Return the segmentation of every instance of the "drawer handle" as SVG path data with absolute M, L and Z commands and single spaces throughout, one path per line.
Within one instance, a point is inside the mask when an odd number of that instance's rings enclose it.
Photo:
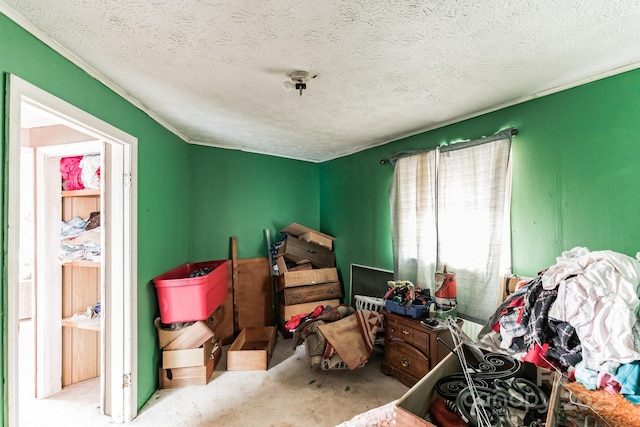
M 297 299 L 301 298 L 301 295 L 296 293 L 292 294 L 291 295 L 291 299 Z
M 329 293 L 332 294 L 336 293 L 335 287 L 334 289 L 333 287 L 329 289 Z
M 410 331 L 405 329 L 403 329 L 402 332 L 404 335 L 409 335 L 410 333 Z
M 401 364 L 404 368 L 408 368 L 410 366 L 410 362 L 405 358 L 402 358 L 400 362 Z
M 316 253 L 316 251 L 311 249 L 307 249 L 307 252 L 314 254 Z

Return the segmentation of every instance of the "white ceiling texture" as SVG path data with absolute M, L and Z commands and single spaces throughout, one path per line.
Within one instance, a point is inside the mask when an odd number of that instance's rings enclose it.
M 286 0 L 0 0 L 1 10 L 133 102 L 187 142 L 236 149 L 316 162 L 332 159 L 595 79 L 640 67 L 640 5 L 630 0 L 334 0 L 312 1 Z M 307 70 L 312 76 L 301 96 L 296 90 L 285 92 L 283 84 L 294 70 Z

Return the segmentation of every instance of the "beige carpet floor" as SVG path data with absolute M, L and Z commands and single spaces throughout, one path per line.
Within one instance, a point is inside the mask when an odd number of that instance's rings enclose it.
M 243 426 L 334 426 L 350 419 L 358 414 L 400 398 L 409 389 L 395 379 L 379 373 L 383 350 L 376 348 L 366 366 L 355 371 L 341 370 L 325 371 L 309 367 L 304 347 L 300 346 L 295 351 L 291 349 L 291 340 L 279 336 L 269 368 L 265 371 L 226 371 L 226 347 L 211 382 L 205 386 L 156 391 L 140 411 L 137 418 L 127 425 L 140 426 Z M 95 427 L 111 425 L 108 418 L 99 414 L 98 399 L 99 381 L 95 379 L 64 388 L 62 393 L 44 400 L 28 399 L 21 385 L 21 426 L 41 426 L 44 419 L 47 426 L 88 426 Z

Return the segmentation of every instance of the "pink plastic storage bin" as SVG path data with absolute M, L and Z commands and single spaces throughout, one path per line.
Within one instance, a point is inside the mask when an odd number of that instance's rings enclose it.
M 157 292 L 161 322 L 165 324 L 205 320 L 222 304 L 227 295 L 227 260 L 220 260 L 185 264 L 176 268 L 153 279 Z M 203 276 L 195 277 L 189 277 L 191 273 L 202 268 L 214 268 L 211 272 Z

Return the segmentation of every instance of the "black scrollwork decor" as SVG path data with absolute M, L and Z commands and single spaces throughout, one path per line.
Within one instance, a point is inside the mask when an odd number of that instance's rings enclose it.
M 456 406 L 462 417 L 466 422 L 474 426 L 478 425 L 478 414 L 482 408 L 487 415 L 491 426 L 509 426 L 513 425 L 508 419 L 510 409 L 515 409 L 524 414 L 523 425 L 536 425 L 538 419 L 545 417 L 549 402 L 545 393 L 533 383 L 523 378 L 515 378 L 508 380 L 495 380 L 492 387 L 476 387 L 476 397 L 472 396 L 470 388 L 463 389 L 456 398 Z
M 548 407 L 548 398 L 542 389 L 527 379 L 517 377 L 522 366 L 520 361 L 507 355 L 492 353 L 486 353 L 481 360 L 467 360 L 466 374 L 473 384 L 475 395 L 470 388 L 464 372 L 458 373 L 441 378 L 436 383 L 436 391 L 442 397 L 454 403 L 458 411 L 467 423 L 477 427 L 479 413 L 485 414 L 491 426 L 510 426 L 509 412 L 519 412 L 525 414 L 526 425 L 535 425 L 539 419 L 543 419 Z

